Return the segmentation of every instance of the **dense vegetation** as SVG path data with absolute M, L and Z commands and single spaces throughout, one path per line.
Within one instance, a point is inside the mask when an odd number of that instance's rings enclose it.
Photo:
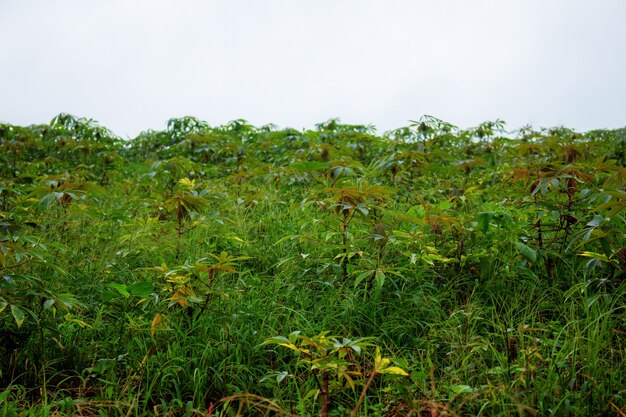
M 331 120 L 307 131 L 253 126 L 240 119 L 216 128 L 192 117 L 169 120 L 165 131 L 148 131 L 126 142 L 92 121 L 62 114 L 46 125 L 0 127 L 0 416 L 30 415 L 183 416 L 285 415 L 314 416 L 626 415 L 626 129 L 578 133 L 566 128 L 534 130 L 526 127 L 506 138 L 500 120 L 464 131 L 430 116 L 379 137 L 370 126 L 348 125 Z

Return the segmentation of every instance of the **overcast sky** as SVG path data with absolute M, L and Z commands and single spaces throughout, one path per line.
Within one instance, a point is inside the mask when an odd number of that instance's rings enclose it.
M 144 129 L 164 129 L 167 119 L 191 114 L 216 126 L 241 117 L 256 125 L 275 123 L 281 127 L 310 128 L 316 123 L 338 116 L 345 123 L 374 124 L 380 132 L 407 125 L 409 120 L 428 113 L 465 128 L 498 118 L 505 120 L 510 130 L 529 123 L 536 127 L 563 125 L 579 130 L 626 127 L 626 0 L 410 0 L 244 0 L 98 0 L 0 0 L 0 121 L 22 125 L 47 122 L 60 111 L 94 119 L 123 137 L 132 137 Z

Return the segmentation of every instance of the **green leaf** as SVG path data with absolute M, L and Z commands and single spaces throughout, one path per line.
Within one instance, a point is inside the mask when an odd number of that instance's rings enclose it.
M 19 307 L 16 305 L 12 304 L 11 307 L 11 311 L 17 325 L 19 329 L 20 328 L 25 319 L 25 315 L 24 310 Z
M 150 281 L 146 281 L 142 282 L 138 282 L 130 285 L 126 287 L 127 292 L 131 295 L 139 297 L 145 298 L 150 296 L 154 290 L 154 284 Z
M 190 295 L 186 297 L 186 300 L 191 303 L 198 304 L 204 304 L 206 301 L 206 297 L 199 296 L 195 295 Z
M 386 277 L 385 273 L 381 270 L 377 270 L 375 274 L 375 281 L 376 288 L 380 289 L 383 287 Z
M 536 251 L 525 244 L 521 242 L 515 242 L 514 245 L 517 250 L 527 261 L 535 263 L 537 259 L 537 253 Z
M 68 294 L 58 294 L 56 298 L 57 303 L 61 303 L 64 308 L 71 309 L 76 306 L 84 307 L 84 304 L 80 303 L 72 294 L 66 293 Z
M 452 202 L 448 201 L 442 201 L 437 206 L 439 210 L 444 211 L 453 207 L 454 205 Z
M 481 212 L 476 215 L 479 228 L 480 231 L 486 234 L 489 228 L 490 221 L 492 218 L 494 214 L 493 212 Z
M 606 263 L 610 262 L 607 256 L 603 254 L 587 251 L 586 251 L 579 254 L 581 256 L 596 259 Z
M 288 342 L 294 344 L 295 344 L 301 332 L 299 331 L 295 331 L 291 333 L 290 333 L 288 338 Z
M 370 270 L 360 273 L 355 280 L 355 284 L 354 285 L 355 287 L 359 285 L 362 281 L 370 276 L 371 276 L 373 271 Z
M 0 313 L 7 307 L 8 303 L 4 301 L 0 301 Z
M 269 344 L 285 343 L 289 343 L 289 341 L 286 337 L 282 336 L 275 336 L 268 339 L 267 339 L 259 345 L 261 346 Z
M 121 284 L 112 282 L 114 283 L 111 283 L 107 284 L 108 287 L 117 291 L 118 293 L 126 298 L 130 297 L 131 294 L 129 293 L 125 284 Z
M 611 244 L 609 240 L 603 237 L 599 239 L 600 244 L 603 251 L 606 256 L 609 257 L 612 255 L 612 249 Z
M 291 164 L 291 169 L 296 172 L 305 173 L 326 170 L 329 166 L 329 164 L 325 162 L 310 162 L 299 162 Z
M 53 192 L 46 195 L 39 200 L 39 204 L 45 209 L 46 209 L 50 208 L 53 203 L 55 203 L 62 197 L 63 193 Z
M 104 291 L 101 296 L 101 300 L 103 303 L 107 303 L 113 299 L 119 297 L 119 293 L 115 292 L 116 291 L 106 290 L 108 291 Z
M 208 201 L 201 197 L 191 196 L 193 195 L 184 194 L 181 203 L 187 210 L 191 211 L 198 212 L 208 205 Z
M 468 385 L 463 385 L 459 384 L 457 385 L 453 385 L 449 387 L 451 392 L 455 394 L 468 393 L 472 393 L 476 390 L 475 389 Z
M 585 227 L 592 227 L 594 228 L 598 226 L 604 221 L 605 221 L 605 217 L 601 215 L 595 215 L 593 219 L 585 225 L 587 226 Z

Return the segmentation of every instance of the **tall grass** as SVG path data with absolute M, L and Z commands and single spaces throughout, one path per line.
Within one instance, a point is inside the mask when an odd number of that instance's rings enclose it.
M 0 324 L 0 416 L 187 416 L 292 415 L 435 416 L 624 415 L 626 403 L 626 289 L 622 249 L 625 227 L 621 206 L 610 206 L 624 190 L 616 178 L 624 175 L 624 168 L 611 163 L 611 136 L 572 136 L 570 131 L 536 132 L 517 143 L 495 135 L 478 138 L 473 131 L 442 132 L 412 141 L 369 135 L 354 125 L 334 131 L 264 131 L 248 126 L 244 137 L 224 127 L 175 135 L 167 130 L 125 145 L 93 145 L 95 150 L 78 156 L 62 148 L 54 161 L 30 149 L 32 160 L 15 166 L 30 174 L 21 176 L 3 171 L 2 247 L 3 251 Z M 312 337 L 327 334 L 341 341 L 373 338 L 371 344 L 330 361 L 308 361 L 305 351 L 263 342 L 295 333 Z M 400 373 L 377 373 L 377 347 Z M 103 151 L 124 155 L 107 166 L 107 182 L 101 181 Z M 589 150 L 574 157 L 553 155 L 568 143 Z M 66 199 L 51 181 L 65 182 L 74 197 Z M 71 129 L 52 125 L 55 134 L 76 139 Z M 35 129 L 23 131 L 34 141 L 43 139 Z M 303 347 L 314 353 L 321 348 L 312 343 Z M 328 402 L 322 389 L 328 382 Z

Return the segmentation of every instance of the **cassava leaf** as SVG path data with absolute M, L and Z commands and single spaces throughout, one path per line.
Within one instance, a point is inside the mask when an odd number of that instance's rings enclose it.
M 522 257 L 528 261 L 533 263 L 537 261 L 537 251 L 531 248 L 527 245 L 521 242 L 515 242 L 514 245 L 517 250 L 522 256 Z

